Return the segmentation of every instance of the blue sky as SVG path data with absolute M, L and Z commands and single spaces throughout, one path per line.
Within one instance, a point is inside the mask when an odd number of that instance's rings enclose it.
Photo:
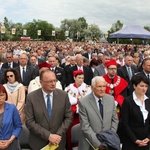
M 80 17 L 85 17 L 85 20 L 86 18 L 88 24 L 95 24 L 99 26 L 101 30 L 105 33 L 112 27 L 112 24 L 119 20 L 125 25 L 133 25 L 150 26 L 150 0 L 124 0 L 126 1 L 120 0 L 65 0 L 0 0 L 0 22 L 3 22 L 5 16 L 10 20 L 15 23 L 20 22 L 20 23 L 24 23 L 29 22 L 35 19 L 45 20 L 53 24 L 56 28 L 60 26 L 62 20 L 67 19 L 76 19 Z

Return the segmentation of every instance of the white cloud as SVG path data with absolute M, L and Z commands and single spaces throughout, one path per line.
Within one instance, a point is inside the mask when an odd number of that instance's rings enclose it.
M 85 18 L 89 24 L 97 24 L 103 32 L 107 31 L 111 28 L 112 24 L 119 20 L 125 25 L 134 24 L 145 26 L 146 25 L 150 26 L 150 22 L 149 17 L 150 19 L 149 11 L 150 1 L 148 0 L 141 1 L 133 0 L 128 0 L 124 1 L 118 0 L 106 0 L 108 1 L 100 0 L 91 0 L 93 1 L 81 0 L 41 0 L 1 0 L 0 3 L 1 6 L 0 11 L 0 21 L 2 21 L 5 16 L 10 20 L 14 22 L 20 22 L 25 23 L 33 20 L 34 19 L 47 20 L 48 22 L 53 24 L 54 26 L 59 27 L 63 19 L 76 19 L 80 17 L 85 17 Z

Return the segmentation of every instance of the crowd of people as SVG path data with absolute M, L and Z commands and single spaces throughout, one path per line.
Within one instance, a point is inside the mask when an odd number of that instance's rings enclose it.
M 94 147 L 100 150 L 120 150 L 120 144 L 122 144 L 122 150 L 148 150 L 150 139 L 150 106 L 149 102 L 150 92 L 150 45 L 131 45 L 103 43 L 61 42 L 35 41 L 22 41 L 14 42 L 8 41 L 0 43 L 0 149 L 10 149 L 13 147 L 20 149 L 18 138 L 22 128 L 22 125 L 26 125 L 30 132 L 29 139 L 29 144 L 32 150 L 39 150 L 48 144 L 53 145 L 59 145 L 57 150 L 72 150 L 71 137 L 71 130 L 74 125 L 80 124 L 81 130 L 81 139 L 78 146 L 79 150 L 90 150 Z M 116 146 L 109 144 L 117 141 Z M 11 114 L 7 120 L 8 113 Z M 103 137 L 106 139 L 102 141 Z

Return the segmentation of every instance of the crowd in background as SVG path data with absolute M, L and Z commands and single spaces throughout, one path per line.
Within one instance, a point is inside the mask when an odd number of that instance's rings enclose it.
M 22 41 L 12 42 L 8 41 L 6 42 L 0 42 L 0 84 L 3 84 L 8 94 L 8 103 L 13 103 L 18 110 L 23 124 L 25 123 L 25 116 L 23 108 L 26 102 L 26 95 L 31 92 L 41 87 L 39 82 L 40 74 L 40 70 L 42 67 L 46 67 L 55 73 L 57 81 L 56 86 L 58 88 L 64 90 L 68 93 L 69 99 L 72 106 L 72 112 L 74 116 L 74 120 L 76 117 L 78 119 L 72 122 L 79 123 L 78 106 L 78 101 L 89 93 L 93 77 L 98 76 L 103 76 L 107 83 L 106 93 L 112 95 L 115 99 L 115 103 L 117 108 L 118 118 L 120 118 L 120 114 L 122 107 L 123 102 L 126 98 L 132 94 L 135 89 L 137 90 L 136 86 L 141 82 L 135 83 L 134 87 L 131 81 L 133 76 L 138 75 L 144 76 L 148 79 L 150 79 L 150 45 L 132 45 L 120 44 L 98 43 L 67 42 L 29 41 Z M 143 79 L 140 80 L 144 82 L 149 86 L 145 92 L 148 98 L 150 95 L 150 85 Z M 68 150 L 71 150 L 71 146 L 68 142 Z M 115 79 L 108 81 L 111 76 Z M 68 133 L 68 137 L 70 137 L 70 133 Z M 41 63 L 44 66 L 40 66 Z

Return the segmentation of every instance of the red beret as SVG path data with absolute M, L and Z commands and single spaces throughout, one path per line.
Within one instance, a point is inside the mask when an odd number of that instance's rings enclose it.
M 85 73 L 81 70 L 76 70 L 73 72 L 73 76 L 76 77 L 78 75 L 84 74 Z
M 39 69 L 42 69 L 40 68 L 44 67 L 50 68 L 52 66 L 50 64 L 46 62 L 41 62 L 43 63 L 38 64 Z
M 111 65 L 113 65 L 117 66 L 116 60 L 111 60 L 107 62 L 106 61 L 105 65 L 107 68 Z

